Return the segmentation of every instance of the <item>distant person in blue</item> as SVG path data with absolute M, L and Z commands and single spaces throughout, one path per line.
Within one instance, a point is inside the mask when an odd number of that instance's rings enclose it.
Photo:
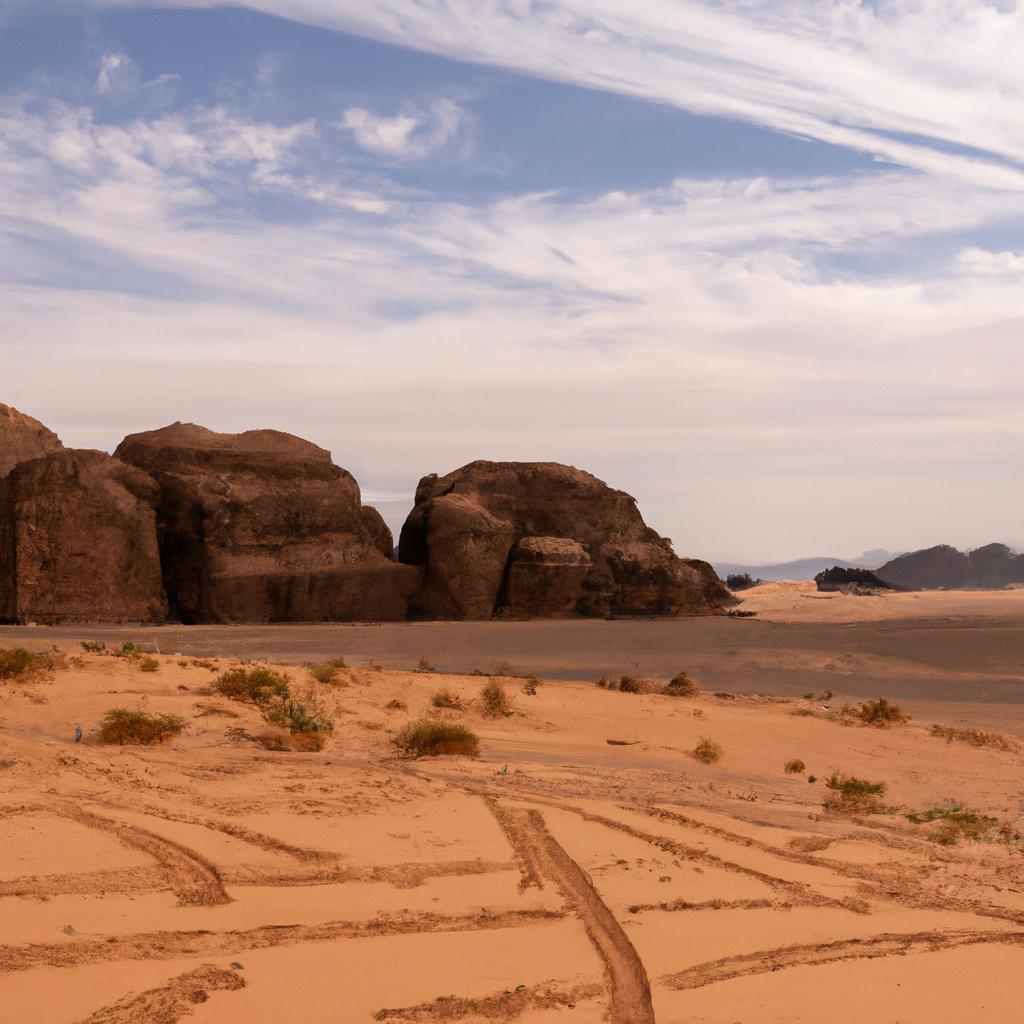
M 83 728 L 78 724 L 75 728 L 75 740 L 76 744 L 81 742 L 83 734 Z

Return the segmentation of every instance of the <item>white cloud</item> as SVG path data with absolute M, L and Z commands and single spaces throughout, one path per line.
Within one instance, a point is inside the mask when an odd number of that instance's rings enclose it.
M 133 59 L 124 53 L 107 53 L 101 58 L 94 90 L 101 96 L 122 96 L 135 94 L 141 86 L 141 76 L 137 65 Z
M 972 0 L 872 0 L 824 0 L 810 5 L 804 0 L 546 0 L 436 0 L 428 5 L 416 0 L 246 0 L 244 7 L 465 60 L 494 64 L 549 78 L 663 102 L 705 114 L 733 117 L 871 153 L 882 159 L 934 174 L 950 175 L 985 186 L 1024 190 L 1023 88 L 1019 69 L 1024 40 L 1024 6 Z M 977 156 L 949 150 L 950 145 L 977 149 Z M 189 0 L 184 6 L 215 6 L 213 0 Z
M 611 193 L 571 204 L 558 195 L 521 196 L 476 206 L 309 176 L 298 157 L 319 135 L 313 122 L 273 125 L 242 118 L 224 108 L 197 108 L 111 126 L 88 111 L 23 96 L 0 107 L 0 358 L 18 371 L 5 374 L 5 398 L 50 421 L 72 442 L 113 446 L 122 433 L 182 417 L 225 429 L 272 424 L 321 441 L 372 490 L 409 493 L 421 472 L 445 471 L 474 457 L 549 458 L 585 466 L 639 495 L 645 515 L 685 551 L 712 554 L 741 533 L 770 558 L 826 544 L 836 523 L 847 524 L 850 547 L 913 546 L 917 527 L 961 536 L 978 508 L 938 499 L 984 449 L 987 493 L 997 494 L 1024 441 L 1017 383 L 1024 368 L 1016 255 L 970 249 L 929 270 L 875 279 L 830 271 L 830 258 L 958 233 L 1024 213 L 1022 196 L 896 170 L 848 179 L 679 181 L 660 189 Z M 233 199 L 281 191 L 321 202 L 320 212 L 303 223 L 263 222 Z M 986 502 L 994 535 L 1015 513 L 1010 500 Z M 809 524 L 809 510 L 831 502 L 857 512 Z M 728 498 L 743 486 L 759 494 L 758 514 Z M 884 479 L 887 501 L 863 500 Z
M 435 101 L 425 110 L 415 110 L 390 117 L 378 116 L 363 108 L 350 106 L 343 113 L 340 127 L 350 133 L 360 147 L 376 155 L 404 160 L 416 160 L 435 155 L 464 135 L 467 122 L 466 112 L 455 100 L 442 98 Z

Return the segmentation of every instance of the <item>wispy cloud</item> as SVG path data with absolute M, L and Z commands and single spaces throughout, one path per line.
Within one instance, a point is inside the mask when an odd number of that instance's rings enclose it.
M 879 159 L 988 186 L 1024 190 L 1024 145 L 1019 128 L 1024 121 L 1024 92 L 1018 59 L 1024 42 L 1024 6 L 975 0 L 932 0 L 927 4 L 893 0 L 823 0 L 810 6 L 803 0 L 655 0 L 626 4 L 616 0 L 438 0 L 429 4 L 408 0 L 244 0 L 245 7 L 465 60 L 494 64 L 561 81 L 637 96 L 706 114 L 736 118 L 875 154 Z M 212 0 L 189 0 L 185 6 L 215 6 Z

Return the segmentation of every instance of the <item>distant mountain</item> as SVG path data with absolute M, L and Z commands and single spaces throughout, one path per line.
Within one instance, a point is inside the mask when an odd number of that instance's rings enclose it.
M 902 555 L 887 562 L 877 569 L 877 575 L 887 582 L 903 588 L 917 590 L 940 589 L 1000 589 L 1012 584 L 1024 584 L 1024 555 L 1017 554 L 1005 544 L 993 543 L 965 553 L 949 545 L 940 545 Z
M 797 580 L 811 580 L 818 574 L 833 567 L 874 569 L 893 556 L 892 552 L 881 549 L 876 549 L 865 553 L 854 561 L 832 557 L 816 556 L 780 563 L 753 565 L 720 562 L 714 564 L 714 568 L 723 580 L 727 575 L 748 573 L 752 578 L 767 581 Z

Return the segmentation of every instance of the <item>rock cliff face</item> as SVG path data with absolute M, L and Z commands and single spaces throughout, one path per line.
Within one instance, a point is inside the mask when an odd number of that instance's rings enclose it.
M 877 576 L 900 587 L 913 590 L 974 588 L 981 589 L 997 589 L 1012 584 L 1024 583 L 1024 555 L 1017 555 L 1005 544 L 993 543 L 966 553 L 945 544 L 902 555 L 888 562 L 877 570 Z
M 0 403 L 0 480 L 4 477 L 19 463 L 40 457 L 54 451 L 60 450 L 63 446 L 59 438 L 41 423 L 11 407 Z
M 401 531 L 400 561 L 423 569 L 423 584 L 412 600 L 411 613 L 426 618 L 483 619 L 502 614 L 516 617 L 705 614 L 733 601 L 709 565 L 676 558 L 670 543 L 645 525 L 632 497 L 575 468 L 553 463 L 496 463 L 479 460 L 441 478 L 433 474 L 419 481 L 415 506 Z
M 154 510 L 158 490 L 151 477 L 101 452 L 66 450 L 19 463 L 0 483 L 0 621 L 54 623 L 65 621 L 163 621 L 168 613 L 161 579 Z
M 328 452 L 298 437 L 273 430 L 255 430 L 236 435 L 216 433 L 194 424 L 179 424 L 125 438 L 115 455 L 152 475 L 159 485 L 158 522 L 165 583 L 173 612 L 186 622 L 254 622 L 404 619 L 408 596 L 419 580 L 416 570 L 391 562 L 392 537 L 376 510 L 362 506 L 359 488 L 351 474 L 333 464 Z

